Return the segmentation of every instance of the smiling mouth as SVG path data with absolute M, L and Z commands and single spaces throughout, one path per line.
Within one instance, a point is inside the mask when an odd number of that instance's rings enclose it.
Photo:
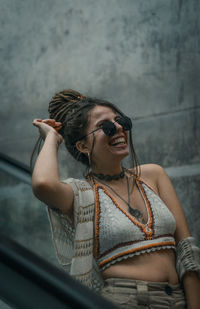
M 113 140 L 110 144 L 111 146 L 124 145 L 126 144 L 126 141 L 124 137 L 119 137 L 121 138 L 117 138 Z

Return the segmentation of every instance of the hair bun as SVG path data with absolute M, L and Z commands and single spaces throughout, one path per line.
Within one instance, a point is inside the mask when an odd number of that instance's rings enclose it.
M 75 111 L 80 105 L 80 101 L 81 101 L 87 97 L 84 96 L 80 93 L 71 89 L 67 89 L 55 94 L 49 104 L 48 113 L 49 111 L 50 118 L 60 122 L 64 125 L 67 116 L 75 112 Z

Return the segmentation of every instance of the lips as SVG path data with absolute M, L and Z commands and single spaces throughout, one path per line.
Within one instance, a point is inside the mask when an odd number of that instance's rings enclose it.
M 112 146 L 121 145 L 119 144 L 123 145 L 126 144 L 126 140 L 124 136 L 119 136 L 121 137 L 117 137 L 111 140 L 110 145 Z

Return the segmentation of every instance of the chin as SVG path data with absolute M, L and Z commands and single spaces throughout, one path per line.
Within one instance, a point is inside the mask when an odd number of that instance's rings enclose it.
M 126 146 L 122 146 L 118 147 L 120 146 L 111 149 L 111 153 L 114 154 L 120 154 L 125 156 L 129 155 L 129 149 L 127 145 Z
M 112 152 L 112 155 L 116 157 L 121 157 L 119 158 L 123 159 L 129 155 L 129 151 L 127 150 L 117 150 L 119 151 Z

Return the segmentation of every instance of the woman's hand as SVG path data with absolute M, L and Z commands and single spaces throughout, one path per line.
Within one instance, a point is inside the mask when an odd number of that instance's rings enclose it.
M 62 136 L 57 132 L 62 128 L 62 126 L 61 122 L 57 122 L 53 119 L 43 119 L 45 120 L 39 119 L 34 119 L 33 123 L 32 124 L 37 127 L 38 127 L 40 134 L 43 140 L 45 140 L 48 134 L 49 134 L 52 132 L 57 135 L 58 139 L 58 143 L 61 144 L 63 140 Z
M 62 128 L 62 124 L 59 122 L 57 122 L 53 119 L 34 119 L 33 124 L 35 126 L 38 128 L 41 136 L 45 141 L 35 163 L 34 169 L 32 175 L 32 185 L 33 191 L 36 197 L 44 203 L 50 207 L 60 209 L 63 213 L 67 213 L 73 220 L 73 208 L 74 194 L 71 186 L 67 184 L 60 181 L 59 173 L 58 158 L 58 146 L 63 140 L 62 136 L 57 132 Z

